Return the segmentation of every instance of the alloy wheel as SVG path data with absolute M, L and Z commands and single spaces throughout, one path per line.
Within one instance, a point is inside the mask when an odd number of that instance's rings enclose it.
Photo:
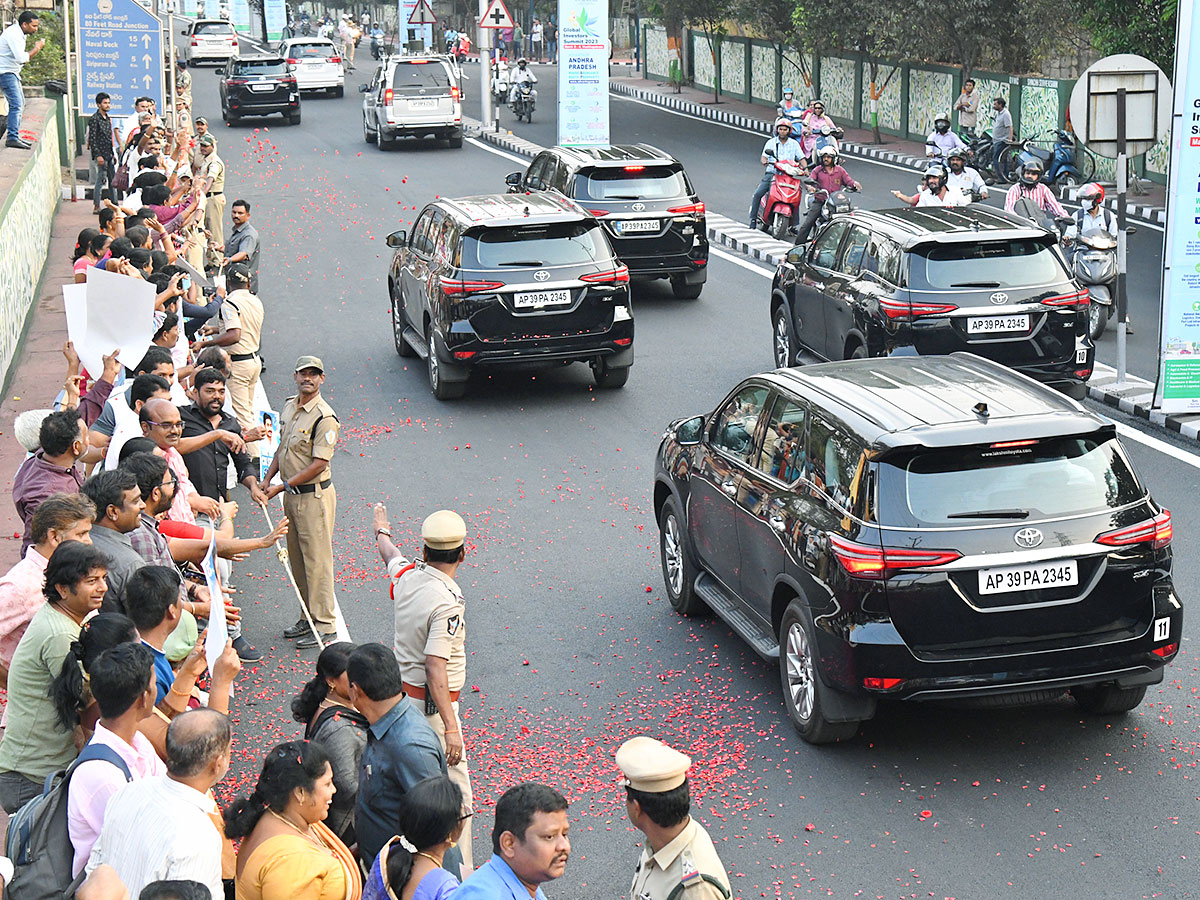
M 794 620 L 788 630 L 786 648 L 787 687 L 789 692 L 789 699 L 798 717 L 806 721 L 812 716 L 815 696 L 814 669 L 806 632 L 800 622 Z
M 668 588 L 673 596 L 677 597 L 681 594 L 683 587 L 683 573 L 684 565 L 682 545 L 680 538 L 678 522 L 673 514 L 668 513 L 664 522 L 662 553 Z

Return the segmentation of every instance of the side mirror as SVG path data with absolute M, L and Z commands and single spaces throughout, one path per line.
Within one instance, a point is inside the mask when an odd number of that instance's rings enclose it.
M 788 250 L 785 257 L 788 263 L 795 265 L 801 264 L 805 261 L 807 254 L 809 245 L 807 241 L 794 246 Z
M 386 244 L 389 248 L 396 249 L 401 249 L 407 245 L 407 234 L 405 230 L 401 229 L 388 235 L 386 239 Z
M 518 187 L 520 186 L 523 173 L 519 172 L 509 173 L 505 178 L 505 184 L 511 187 Z
M 676 441 L 682 445 L 694 445 L 699 443 L 704 429 L 705 421 L 703 416 L 697 416 L 680 423 L 675 430 Z
M 361 93 L 368 93 L 372 90 L 369 84 L 364 83 L 360 84 L 359 91 Z
M 180 34 L 184 36 L 187 36 L 188 32 L 188 28 L 183 28 L 185 29 L 181 29 Z

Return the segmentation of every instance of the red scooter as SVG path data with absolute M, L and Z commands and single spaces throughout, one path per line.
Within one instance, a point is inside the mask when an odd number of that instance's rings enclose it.
M 761 230 L 770 234 L 778 240 L 786 240 L 794 216 L 798 213 L 802 195 L 802 169 L 796 162 L 775 160 L 774 164 L 775 176 L 769 191 L 760 202 L 758 213 Z

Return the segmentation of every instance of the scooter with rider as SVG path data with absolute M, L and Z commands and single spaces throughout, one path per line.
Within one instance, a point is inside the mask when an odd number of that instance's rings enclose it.
M 775 135 L 765 142 L 760 158 L 764 171 L 758 187 L 753 196 L 749 213 L 750 227 L 757 228 L 762 224 L 771 222 L 774 212 L 782 212 L 781 206 L 790 206 L 788 213 L 789 225 L 794 225 L 799 206 L 800 180 L 808 171 L 800 144 L 793 137 L 793 126 L 787 118 L 779 117 L 774 124 Z M 768 195 L 772 194 L 777 178 L 787 185 L 789 195 L 795 193 L 788 204 L 784 198 L 775 197 L 768 202 Z
M 806 212 L 804 220 L 796 230 L 796 243 L 803 243 L 807 241 L 815 228 L 827 221 L 836 212 L 849 210 L 849 200 L 845 197 L 844 190 L 855 192 L 861 191 L 862 185 L 853 179 L 840 163 L 838 154 L 831 146 L 818 151 L 821 164 L 811 171 L 809 189 L 805 196 Z

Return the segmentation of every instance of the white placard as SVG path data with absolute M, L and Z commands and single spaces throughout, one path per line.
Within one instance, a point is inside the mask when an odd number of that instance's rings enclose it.
M 154 285 L 141 279 L 109 272 L 93 267 L 89 272 L 86 284 L 86 317 L 84 345 L 92 352 L 100 350 L 100 357 L 116 348 L 120 350 L 118 359 L 127 368 L 134 369 L 146 353 L 154 334 L 154 305 L 156 290 Z M 92 374 L 97 377 L 103 366 L 94 370 L 77 341 L 77 350 Z
M 215 544 L 215 530 L 211 530 L 210 546 L 202 564 L 202 568 L 210 596 L 211 605 L 205 643 L 205 654 L 210 675 L 215 672 L 215 665 L 224 651 L 228 638 L 228 631 L 226 622 L 224 598 L 217 571 Z

